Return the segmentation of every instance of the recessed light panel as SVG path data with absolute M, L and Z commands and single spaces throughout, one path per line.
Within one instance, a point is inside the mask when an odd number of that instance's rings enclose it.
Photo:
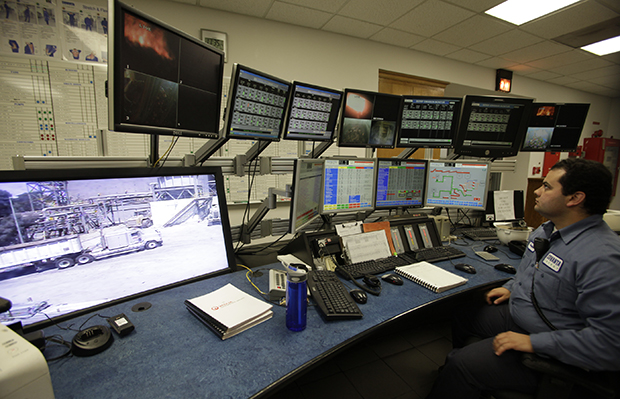
M 543 1 L 537 0 L 508 0 L 484 12 L 490 15 L 517 25 L 520 25 L 560 9 L 577 2 L 581 0 L 547 0 Z
M 593 53 L 597 55 L 602 56 L 620 51 L 620 35 L 615 37 L 611 38 L 598 42 L 585 46 L 580 48 L 584 50 Z

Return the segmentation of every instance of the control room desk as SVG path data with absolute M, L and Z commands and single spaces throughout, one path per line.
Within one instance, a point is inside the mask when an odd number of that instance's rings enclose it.
M 467 247 L 461 247 L 470 257 L 455 259 L 454 263 L 465 262 L 475 266 L 479 273 L 471 275 L 455 270 L 450 261 L 434 263 L 469 279 L 466 284 L 440 294 L 434 293 L 406 279 L 402 287 L 384 283 L 381 296 L 369 295 L 368 304 L 359 305 L 364 315 L 363 319 L 325 322 L 315 307 L 309 306 L 307 328 L 301 332 L 290 332 L 285 325 L 285 307 L 275 306 L 273 318 L 227 340 L 222 340 L 186 310 L 184 300 L 210 292 L 230 282 L 239 288 L 255 296 L 260 296 L 248 282 L 244 271 L 223 275 L 174 288 L 132 300 L 60 323 L 61 327 L 72 324 L 76 329 L 93 314 L 109 317 L 124 312 L 135 326 L 135 331 L 123 338 L 116 337 L 110 349 L 91 357 L 70 357 L 51 362 L 49 366 L 56 398 L 200 398 L 245 398 L 261 396 L 320 361 L 402 316 L 446 298 L 463 294 L 476 288 L 499 283 L 511 276 L 484 263 Z M 52 326 L 45 330 L 46 336 L 61 335 L 69 342 L 75 333 Z M 264 275 L 253 279 L 265 293 L 268 289 L 268 267 L 263 267 Z M 132 306 L 141 302 L 149 302 L 153 307 L 143 312 L 132 312 Z M 107 323 L 104 319 L 94 316 L 84 327 Z M 517 260 L 509 259 L 503 252 L 497 252 L 502 261 L 517 266 Z

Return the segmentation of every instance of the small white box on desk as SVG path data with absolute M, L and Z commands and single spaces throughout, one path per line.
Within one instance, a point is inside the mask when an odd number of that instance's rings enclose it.
M 54 398 L 53 390 L 48 365 L 40 350 L 6 326 L 0 325 L 0 388 L 0 399 L 11 399 L 34 398 L 41 399 Z

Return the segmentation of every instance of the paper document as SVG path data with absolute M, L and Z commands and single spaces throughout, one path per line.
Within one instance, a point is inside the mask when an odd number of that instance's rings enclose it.
M 370 260 L 386 258 L 391 256 L 390 248 L 387 239 L 385 232 L 382 230 L 379 230 L 370 232 L 343 237 L 342 239 L 345 250 L 352 264 Z

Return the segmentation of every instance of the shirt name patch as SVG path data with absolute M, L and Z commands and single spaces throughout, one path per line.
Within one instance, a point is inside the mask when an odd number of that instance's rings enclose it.
M 557 256 L 552 253 L 550 253 L 543 259 L 542 263 L 546 266 L 553 270 L 554 272 L 558 272 L 561 268 L 563 264 L 563 260 Z
M 530 252 L 535 252 L 534 243 L 533 241 L 530 241 L 528 245 L 528 247 L 527 247 Z

